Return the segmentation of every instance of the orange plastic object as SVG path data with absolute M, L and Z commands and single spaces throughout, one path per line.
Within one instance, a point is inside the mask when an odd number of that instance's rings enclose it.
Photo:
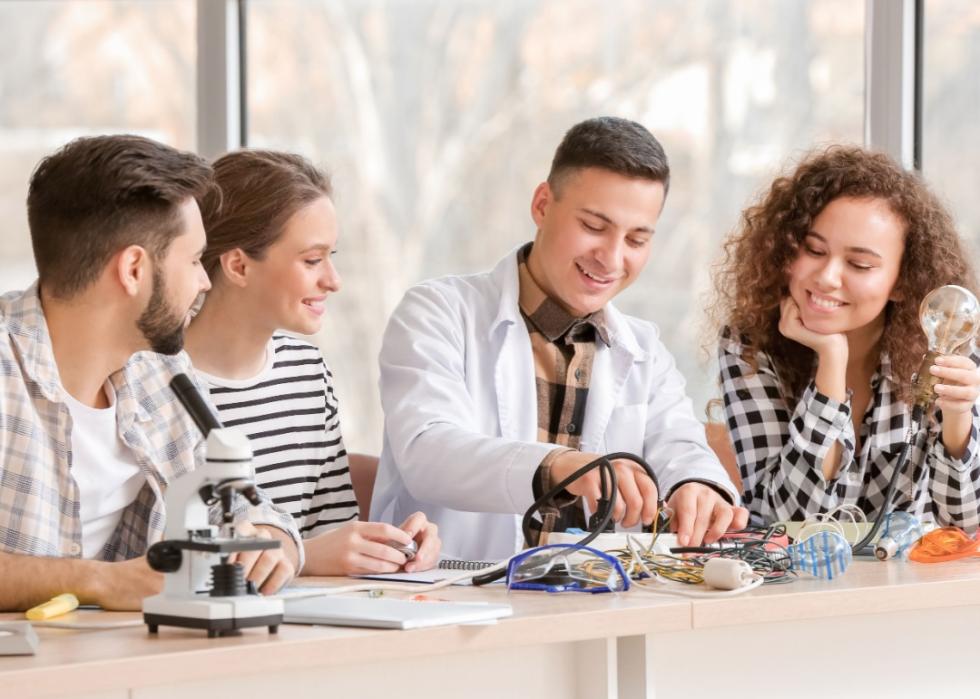
M 934 530 L 926 534 L 911 550 L 909 554 L 909 560 L 924 563 L 935 563 L 955 560 L 980 554 L 980 541 L 971 538 L 961 529 L 954 527 L 947 527 Z

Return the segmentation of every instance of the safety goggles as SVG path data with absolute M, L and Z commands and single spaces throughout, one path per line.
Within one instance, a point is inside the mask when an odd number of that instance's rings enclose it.
M 526 550 L 511 559 L 507 571 L 506 583 L 509 590 L 543 590 L 549 592 L 575 591 L 593 593 L 628 591 L 630 585 L 629 579 L 621 565 L 613 556 L 589 547 L 572 544 L 552 544 Z

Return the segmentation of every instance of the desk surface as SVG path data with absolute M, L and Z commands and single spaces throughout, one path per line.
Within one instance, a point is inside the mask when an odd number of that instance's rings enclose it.
M 446 654 L 545 643 L 640 635 L 715 627 L 973 605 L 980 599 L 980 563 L 975 559 L 929 566 L 899 562 L 857 562 L 837 581 L 824 581 L 803 577 L 791 584 L 767 586 L 738 597 L 713 600 L 695 599 L 636 591 L 620 595 L 549 594 L 530 592 L 507 593 L 505 589 L 455 587 L 434 592 L 437 597 L 462 601 L 506 601 L 514 605 L 514 617 L 491 625 L 441 627 L 408 631 L 396 631 L 283 625 L 276 637 L 256 628 L 239 636 L 208 640 L 202 632 L 162 627 L 158 637 L 149 637 L 144 627 L 97 631 L 38 629 L 41 644 L 36 657 L 0 657 L 0 686 L 6 696 L 60 696 L 73 686 L 91 692 L 213 678 L 217 672 L 245 674 Z M 81 612 L 74 615 L 79 621 L 139 619 L 138 613 Z M 21 619 L 21 615 L 3 614 L 0 620 Z M 322 585 L 325 580 L 309 578 L 302 582 Z
M 149 685 L 214 678 L 218 667 L 228 672 L 262 673 L 316 665 L 320 667 L 518 646 L 532 643 L 569 641 L 690 629 L 690 604 L 682 598 L 659 595 L 551 595 L 531 592 L 509 593 L 500 585 L 489 588 L 454 587 L 437 591 L 432 596 L 457 601 L 508 602 L 514 607 L 514 616 L 493 625 L 449 626 L 403 631 L 282 625 L 277 635 L 269 635 L 265 629 L 248 629 L 239 636 L 208 639 L 203 632 L 162 626 L 157 637 L 149 636 L 145 627 L 90 631 L 37 628 L 41 644 L 36 656 L 0 657 L 0 686 L 12 696 L 62 696 L 66 687 L 84 687 L 85 691 L 101 691 L 132 686 L 134 682 Z M 113 620 L 141 619 L 140 613 L 79 612 L 61 619 L 104 623 Z M 302 584 L 329 584 L 337 580 L 304 578 Z M 0 620 L 23 619 L 21 614 L 0 614 Z
M 754 623 L 777 622 L 891 612 L 901 610 L 923 610 L 980 604 L 980 557 L 938 564 L 921 564 L 898 561 L 881 562 L 868 560 L 853 563 L 842 578 L 832 581 L 824 581 L 803 575 L 795 582 L 783 585 L 769 585 L 736 597 L 713 600 L 697 599 L 692 604 L 692 628 L 706 628 Z

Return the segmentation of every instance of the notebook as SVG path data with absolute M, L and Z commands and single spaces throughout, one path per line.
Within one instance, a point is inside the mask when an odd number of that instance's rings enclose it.
M 296 624 L 317 624 L 377 628 L 410 629 L 444 625 L 489 622 L 513 615 L 512 607 L 506 604 L 464 603 L 358 597 L 329 596 L 301 599 L 285 600 L 284 622 Z
M 495 565 L 495 562 L 479 561 L 469 561 L 458 559 L 452 559 L 442 558 L 437 566 L 428 570 L 410 573 L 405 572 L 364 574 L 352 577 L 388 581 L 419 583 L 431 583 L 440 582 L 448 578 L 460 577 L 464 572 L 476 572 Z M 456 585 L 471 585 L 471 577 L 452 583 Z

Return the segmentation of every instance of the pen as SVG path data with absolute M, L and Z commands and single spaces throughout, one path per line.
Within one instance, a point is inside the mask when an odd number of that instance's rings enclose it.
M 34 621 L 41 621 L 65 614 L 72 611 L 78 607 L 79 602 L 76 596 L 70 593 L 64 593 L 57 596 L 46 602 L 32 608 L 26 612 L 27 619 Z

